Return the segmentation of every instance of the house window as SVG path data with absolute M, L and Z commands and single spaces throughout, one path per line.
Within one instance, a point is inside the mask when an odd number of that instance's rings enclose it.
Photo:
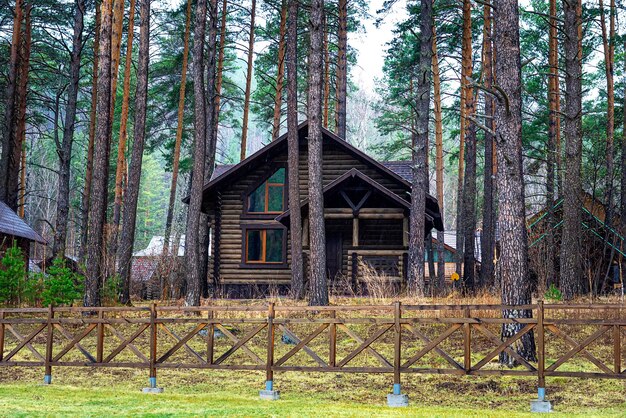
M 274 172 L 267 180 L 258 187 L 248 196 L 247 209 L 247 213 L 266 214 L 278 214 L 284 212 L 284 202 L 286 170 L 283 166 Z
M 284 229 L 247 229 L 245 232 L 245 262 L 249 264 L 283 264 L 285 260 Z

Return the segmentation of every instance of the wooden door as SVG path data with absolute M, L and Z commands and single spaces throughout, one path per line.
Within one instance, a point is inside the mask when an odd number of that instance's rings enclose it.
M 343 251 L 342 242 L 342 234 L 338 231 L 327 231 L 326 236 L 326 267 L 329 280 L 333 281 L 340 272 L 341 274 L 342 264 L 342 255 Z

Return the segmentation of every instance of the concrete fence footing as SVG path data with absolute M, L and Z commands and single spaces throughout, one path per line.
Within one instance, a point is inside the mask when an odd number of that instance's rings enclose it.
M 267 380 L 265 384 L 265 389 L 260 391 L 259 392 L 260 399 L 265 400 L 279 400 L 280 398 L 280 391 L 274 390 L 273 385 L 273 381 L 271 380 Z

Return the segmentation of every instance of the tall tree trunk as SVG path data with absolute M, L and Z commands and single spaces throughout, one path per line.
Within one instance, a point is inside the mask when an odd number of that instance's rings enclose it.
M 610 0 L 609 23 L 609 33 L 607 33 L 603 0 L 599 0 L 601 26 L 604 57 L 607 92 L 607 114 L 606 137 L 606 178 L 604 194 L 604 201 L 606 209 L 605 223 L 612 228 L 613 220 L 613 209 L 614 167 L 614 145 L 615 113 L 614 104 L 615 100 L 614 85 L 614 53 L 615 31 L 615 7 L 614 0 Z M 606 259 L 608 247 L 605 244 L 604 253 Z M 611 239 L 607 236 L 606 241 Z M 609 263 L 613 263 L 611 259 Z
M 187 74 L 189 45 L 192 5 L 192 0 L 187 0 L 187 4 L 185 30 L 182 66 L 177 119 L 177 126 L 172 169 L 172 176 L 169 199 L 164 239 L 163 254 L 168 255 L 169 251 L 173 220 L 179 170 L 180 157 L 180 153 L 184 123 L 185 97 Z
M 499 272 L 501 276 L 501 299 L 503 304 L 508 305 L 528 304 L 532 301 L 528 277 L 528 247 L 525 221 L 524 186 L 522 156 L 522 130 L 521 67 L 519 33 L 519 12 L 517 0 L 495 0 L 494 5 L 494 28 L 496 72 L 501 90 L 496 109 L 496 138 L 498 166 L 498 223 L 500 230 L 500 251 Z M 524 359 L 531 360 L 535 358 L 534 335 L 527 332 L 515 345 L 516 350 Z M 521 324 L 514 323 L 502 325 L 502 339 L 505 340 L 521 330 Z M 504 316 L 510 318 L 531 317 L 532 311 L 512 309 L 503 312 Z M 515 362 L 514 358 L 503 352 L 500 356 L 500 363 L 511 365 Z
M 291 286 L 291 294 L 294 299 L 302 299 L 304 295 L 303 252 L 302 243 L 302 223 L 300 210 L 299 169 L 299 155 L 298 114 L 297 81 L 297 59 L 298 0 L 289 0 L 286 41 L 287 93 L 287 115 L 288 169 L 288 203 L 290 210 L 291 273 L 292 277 Z
M 130 90 L 130 81 L 132 62 L 132 54 L 134 30 L 135 0 L 130 0 L 128 25 L 127 44 L 124 73 L 122 105 L 120 119 L 120 126 L 118 138 L 118 146 L 115 183 L 115 191 L 113 213 L 113 218 L 112 235 L 110 239 L 110 256 L 112 264 L 110 271 L 114 271 L 116 257 L 118 244 L 118 236 L 120 229 L 121 214 L 122 208 L 123 184 L 124 176 L 126 172 L 126 156 L 127 126 L 129 110 Z
M 246 156 L 249 113 L 251 88 L 253 64 L 253 56 L 254 40 L 255 24 L 256 0 L 252 0 L 249 33 L 249 41 L 247 59 L 246 86 L 245 91 L 243 115 L 243 122 L 241 142 L 241 151 L 240 160 L 244 160 Z
M 280 132 L 280 125 L 284 79 L 285 65 L 285 39 L 287 10 L 287 4 L 286 0 L 283 0 L 282 4 L 280 25 L 279 34 L 278 59 L 278 68 L 276 86 L 276 92 L 273 119 L 273 127 L 272 138 L 274 139 L 278 137 Z
M 91 188 L 93 169 L 93 162 L 95 135 L 96 128 L 97 100 L 98 80 L 100 32 L 101 28 L 101 8 L 99 2 L 96 1 L 95 10 L 95 30 L 93 47 L 94 55 L 92 69 L 92 78 L 91 101 L 88 145 L 84 187 L 81 208 L 81 230 L 79 259 L 82 263 L 86 263 L 88 235 L 88 219 Z
M 5 115 L 2 138 L 2 152 L 0 156 L 0 200 L 6 202 L 10 207 L 12 203 L 8 201 L 9 193 L 9 162 L 12 151 L 12 147 L 15 141 L 14 137 L 16 130 L 16 119 L 15 115 L 16 105 L 16 100 L 17 80 L 19 64 L 19 50 L 21 43 L 21 28 L 23 17 L 23 0 L 17 0 L 14 11 L 14 18 L 12 38 L 8 69 L 8 81 L 7 85 Z
M 456 241 L 456 271 L 460 276 L 462 273 L 462 265 L 464 250 L 464 217 L 464 178 L 465 146 L 468 123 L 468 110 L 467 101 L 471 99 L 471 87 L 469 86 L 468 73 L 471 78 L 472 57 L 471 20 L 471 4 L 469 0 L 463 0 L 463 20 L 462 43 L 462 62 L 460 86 L 460 127 L 458 173 L 457 200 Z
M 224 63 L 224 57 L 227 29 L 226 30 L 227 10 L 227 0 L 222 0 L 222 11 L 220 29 L 220 37 L 218 49 L 217 67 L 216 74 L 215 91 L 214 110 L 215 116 L 214 114 L 213 134 L 216 139 L 217 137 L 221 104 L 221 94 L 223 81 Z
M 472 41 L 471 18 L 471 0 L 463 0 L 463 6 L 462 85 L 465 91 L 464 98 L 464 112 L 462 124 L 464 148 L 463 156 L 464 160 L 463 168 L 465 173 L 461 176 L 463 181 L 459 201 L 460 206 L 457 235 L 457 253 L 462 252 L 463 256 L 463 286 L 465 290 L 474 290 L 474 272 L 475 268 L 474 255 L 474 235 L 476 220 L 475 194 L 476 190 L 476 125 L 471 119 L 474 115 L 475 103 L 472 85 Z
M 547 217 L 546 222 L 547 226 L 546 237 L 546 267 L 545 276 L 541 278 L 538 287 L 539 294 L 543 294 L 546 288 L 553 284 L 557 285 L 555 274 L 555 253 L 554 219 L 555 185 L 559 170 L 558 161 L 560 153 L 559 141 L 556 137 L 560 136 L 558 105 L 559 100 L 558 89 L 559 84 L 558 73 L 558 66 L 557 11 L 556 0 L 550 0 L 549 62 L 550 74 L 548 82 L 549 119 L 548 132 L 546 170 L 546 195 Z
M 436 160 L 436 187 L 437 197 L 441 213 L 444 214 L 444 173 L 443 150 L 443 122 L 441 92 L 441 86 L 438 55 L 437 50 L 437 40 L 435 26 L 433 24 L 433 45 L 432 61 L 434 106 L 435 136 Z M 444 290 L 445 276 L 445 239 L 443 231 L 437 231 L 437 281 L 436 292 L 440 293 Z
M 424 295 L 425 286 L 424 269 L 425 215 L 426 195 L 428 188 L 427 150 L 429 139 L 429 119 L 430 101 L 433 34 L 432 0 L 421 0 L 420 5 L 420 55 L 417 72 L 417 88 L 415 130 L 415 141 L 412 148 L 412 155 L 413 175 L 411 191 L 411 206 L 409 224 L 408 275 L 407 280 L 409 294 L 420 297 Z
M 131 262 L 135 233 L 137 204 L 139 195 L 145 136 L 148 84 L 150 17 L 150 0 L 140 0 L 140 20 L 139 49 L 137 73 L 137 86 L 135 100 L 135 114 L 132 152 L 125 198 L 122 233 L 120 243 L 119 272 L 120 279 L 123 285 L 121 299 L 121 303 L 130 304 L 130 276 Z
M 309 261 L 310 271 L 309 277 L 310 283 L 310 305 L 328 305 L 329 301 L 326 267 L 324 207 L 322 169 L 322 121 L 321 116 L 322 96 L 323 26 L 324 0 L 312 0 L 309 21 L 310 44 L 309 61 L 308 102 L 308 110 L 309 194 L 310 243 L 310 257 Z
M 581 196 L 582 190 L 581 179 L 582 137 L 582 55 L 580 49 L 580 29 L 581 22 L 579 12 L 580 0 L 563 1 L 564 19 L 565 80 L 566 90 L 565 94 L 564 131 L 566 143 L 565 154 L 565 161 L 566 169 L 563 187 L 563 223 L 560 262 L 560 284 L 562 293 L 565 300 L 570 300 L 581 291 L 582 269 L 580 258 L 581 212 Z
M 200 302 L 200 296 L 201 290 L 200 286 L 201 278 L 199 238 L 202 191 L 204 183 L 206 140 L 206 94 L 204 82 L 204 55 L 207 6 L 206 0 L 198 0 L 196 5 L 193 53 L 194 108 L 194 137 L 193 160 L 190 194 L 190 199 L 187 218 L 185 250 L 188 280 L 185 301 L 186 306 L 198 306 Z
M 336 117 L 337 135 L 346 141 L 347 127 L 346 119 L 347 115 L 347 77 L 348 73 L 347 66 L 347 40 L 348 0 L 338 0 L 338 39 L 336 81 L 336 98 L 337 102 L 336 109 Z
M 327 17 L 325 12 L 324 17 L 324 92 L 323 115 L 323 126 L 328 129 L 329 117 L 330 95 L 330 64 L 329 41 L 329 30 L 327 22 Z
M 215 101 L 217 95 L 216 90 L 216 70 L 217 48 L 217 27 L 218 15 L 217 0 L 210 0 L 208 9 L 210 26 L 209 27 L 209 34 L 207 42 L 207 50 L 208 52 L 206 65 L 207 71 L 207 86 L 206 137 L 205 168 L 204 179 L 208 181 L 211 177 L 214 169 L 217 144 L 217 136 L 216 121 L 218 116 L 216 112 Z M 209 220 L 207 214 L 201 213 L 200 218 L 200 248 L 201 284 L 202 294 L 206 299 L 213 289 L 209 289 L 208 282 L 208 248 L 210 239 Z
M 621 184 L 620 190 L 621 194 L 620 205 L 620 219 L 621 235 L 626 237 L 626 169 L 623 168 L 626 167 L 626 116 L 623 120 L 622 147 L 621 145 Z M 621 257 L 621 281 L 623 286 L 623 277 L 626 272 L 626 257 Z M 625 86 L 624 97 L 624 101 L 623 105 L 626 110 L 626 88 Z M 623 240 L 621 251 L 626 253 L 626 246 Z M 624 74 L 626 74 L 626 59 L 624 65 Z M 626 51 L 626 37 L 624 40 L 624 47 Z
M 495 175 L 494 170 L 494 136 L 495 126 L 493 118 L 495 109 L 492 95 L 484 94 L 485 117 L 484 124 L 491 132 L 485 131 L 484 158 L 485 158 L 484 167 L 483 230 L 481 236 L 481 261 L 480 280 L 481 286 L 487 287 L 494 284 L 494 266 L 493 262 L 495 242 L 495 218 L 496 214 L 494 202 L 494 192 L 493 182 Z M 485 4 L 484 9 L 483 54 L 483 71 L 485 89 L 491 89 L 493 82 L 493 50 L 491 7 Z
M 31 31 L 32 27 L 31 20 L 32 3 L 24 3 L 24 30 L 21 39 L 19 64 L 18 69 L 16 99 L 16 121 L 15 132 L 13 136 L 13 143 L 10 148 L 8 179 L 8 191 L 7 202 L 14 210 L 18 209 L 20 190 L 21 163 L 25 137 L 26 133 L 26 111 L 27 105 L 28 85 L 31 44 Z
M 77 105 L 77 101 L 80 78 L 80 65 L 82 49 L 82 36 L 84 25 L 85 4 L 84 0 L 76 0 L 74 17 L 72 50 L 70 54 L 70 80 L 68 90 L 68 99 L 65 114 L 65 122 L 62 143 L 56 150 L 59 157 L 59 185 L 57 201 L 56 227 L 54 238 L 53 255 L 60 258 L 65 255 L 69 209 L 70 187 L 70 169 Z
M 112 93 L 111 100 L 111 124 L 114 116 L 117 91 L 117 84 L 120 62 L 124 12 L 124 4 L 125 0 L 113 0 L 112 30 L 111 37 L 111 89 Z
M 86 262 L 85 292 L 83 302 L 85 306 L 99 306 L 101 302 L 100 291 L 104 280 L 103 273 L 104 269 L 103 265 L 106 241 L 104 236 L 107 205 L 110 145 L 111 139 L 111 58 L 112 0 L 103 0 L 101 4 L 101 21 L 98 75 L 97 119 L 94 143 L 94 155 L 91 191 L 88 218 L 88 238 L 87 242 L 88 250 Z

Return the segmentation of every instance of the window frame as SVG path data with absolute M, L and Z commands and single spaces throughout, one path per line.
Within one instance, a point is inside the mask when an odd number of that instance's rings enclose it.
M 241 225 L 242 235 L 242 250 L 240 267 L 252 269 L 283 269 L 288 268 L 287 255 L 287 247 L 288 231 L 286 227 L 278 223 L 250 223 Z M 266 250 L 266 235 L 268 230 L 283 230 L 283 236 L 281 250 L 281 262 L 251 261 L 248 260 L 248 231 L 261 231 L 262 258 L 266 257 L 265 248 Z
M 241 219 L 273 219 L 288 209 L 288 198 L 287 200 L 289 182 L 286 164 L 281 163 L 279 164 L 271 164 L 263 173 L 260 180 L 253 183 L 242 196 L 243 212 Z M 249 212 L 249 199 L 253 192 L 263 185 L 265 185 L 265 205 L 268 206 L 269 192 L 270 182 L 268 183 L 269 178 L 280 168 L 285 169 L 285 180 L 282 186 L 283 188 L 283 208 L 281 211 L 263 212 Z M 280 183 L 270 183 L 275 185 Z

